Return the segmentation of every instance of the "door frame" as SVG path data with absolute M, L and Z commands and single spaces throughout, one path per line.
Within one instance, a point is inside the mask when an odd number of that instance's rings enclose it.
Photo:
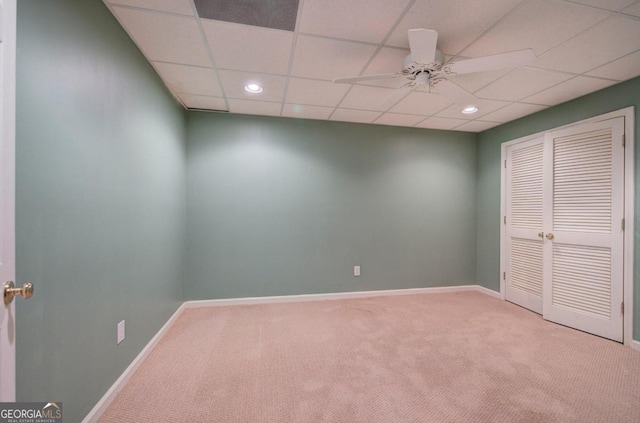
M 500 297 L 505 301 L 506 293 L 505 279 L 506 265 L 506 226 L 503 222 L 506 215 L 506 171 L 505 166 L 507 155 L 507 147 L 516 144 L 544 136 L 548 133 L 582 124 L 598 122 L 624 116 L 625 138 L 625 145 L 624 160 L 625 164 L 624 185 L 624 215 L 625 223 L 624 240 L 623 299 L 624 303 L 623 330 L 623 344 L 629 346 L 640 347 L 633 344 L 633 325 L 634 309 L 633 300 L 634 282 L 633 278 L 634 262 L 634 229 L 635 185 L 635 136 L 634 129 L 635 107 L 631 106 L 622 109 L 546 130 L 505 142 L 501 144 L 501 176 L 500 233 Z
M 2 225 L 2 239 L 0 239 L 0 259 L 2 263 L 0 286 L 7 280 L 15 281 L 15 126 L 16 54 L 17 0 L 2 0 L 0 13 L 2 36 L 2 59 L 0 64 L 2 67 L 0 93 L 0 156 L 2 173 L 0 177 L 0 186 L 2 198 L 10 201 L 3 200 L 0 204 L 0 225 Z M 8 306 L 1 302 L 0 319 L 6 332 L 0 335 L 0 372 L 2 376 L 0 382 L 0 402 L 15 402 L 15 322 L 15 301 Z

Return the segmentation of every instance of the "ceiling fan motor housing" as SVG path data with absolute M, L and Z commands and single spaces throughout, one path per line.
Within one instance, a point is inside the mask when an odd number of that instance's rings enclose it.
M 436 49 L 436 54 L 432 63 L 421 63 L 415 62 L 412 58 L 410 54 L 406 56 L 403 61 L 403 68 L 402 72 L 409 75 L 416 75 L 423 72 L 430 73 L 439 70 L 444 62 L 445 54 L 441 51 Z

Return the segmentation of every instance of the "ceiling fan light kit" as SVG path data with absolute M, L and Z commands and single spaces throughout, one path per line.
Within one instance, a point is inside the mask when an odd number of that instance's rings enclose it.
M 445 57 L 444 53 L 437 49 L 438 32 L 428 29 L 410 29 L 408 33 L 410 53 L 403 61 L 403 67 L 401 72 L 387 74 L 367 75 L 335 79 L 333 83 L 341 83 L 356 84 L 364 81 L 402 78 L 407 81 L 380 106 L 387 111 L 415 89 L 425 89 L 429 92 L 445 96 L 455 103 L 463 107 L 461 112 L 465 114 L 472 114 L 478 111 L 478 97 L 448 79 L 449 76 L 507 68 L 515 68 L 531 62 L 536 57 L 533 49 L 527 49 L 511 52 L 486 56 L 454 62 L 444 63 Z

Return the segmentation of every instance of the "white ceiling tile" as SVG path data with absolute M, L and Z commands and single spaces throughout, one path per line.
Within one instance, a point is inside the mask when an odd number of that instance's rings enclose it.
M 435 117 L 429 117 L 416 125 L 416 127 L 426 128 L 433 129 L 450 130 L 468 121 L 467 120 Z
M 497 122 L 479 121 L 471 121 L 454 128 L 456 131 L 477 132 L 481 132 L 494 127 L 501 125 L 502 124 Z
M 168 62 L 201 66 L 212 66 L 195 18 L 156 13 L 120 7 L 112 7 L 119 21 L 149 60 Z
M 189 15 L 194 16 L 194 11 L 191 0 L 170 0 L 172 1 L 164 0 L 108 0 L 110 4 L 137 7 L 160 11 L 179 14 Z
M 346 84 L 336 84 L 332 82 L 295 78 L 289 78 L 289 84 L 287 89 L 286 102 L 289 103 L 335 107 L 342 99 L 350 86 Z
M 481 99 L 480 98 L 476 100 L 475 104 L 478 108 L 477 112 L 471 115 L 462 113 L 462 106 L 457 104 L 453 104 L 445 109 L 438 112 L 435 116 L 439 117 L 454 118 L 468 120 L 473 119 L 477 119 L 484 116 L 509 104 L 510 102 L 504 101 Z
M 186 93 L 222 97 L 222 92 L 214 69 L 199 67 L 158 62 L 154 62 L 153 64 L 163 80 L 173 93 Z
M 364 74 L 385 74 L 397 72 L 401 72 L 403 69 L 403 61 L 410 52 L 408 49 L 391 47 L 383 47 L 376 54 L 371 62 L 366 68 Z
M 354 85 L 340 104 L 341 109 L 342 108 L 358 109 L 376 111 L 383 111 L 386 109 L 381 106 L 387 98 L 389 98 L 395 91 L 394 89 Z
M 332 116 L 331 116 L 330 120 L 363 123 L 371 123 L 382 113 L 378 112 L 357 110 L 345 109 L 336 109 Z
M 227 107 L 223 98 L 189 94 L 180 94 L 179 96 L 184 105 L 190 108 L 198 109 L 219 110 L 227 110 Z
M 215 61 L 218 68 L 255 72 L 279 74 L 283 75 L 287 73 L 288 69 L 293 36 L 292 32 L 254 26 L 203 19 L 201 22 Z
M 483 116 L 487 121 L 500 122 L 508 122 L 537 112 L 546 108 L 545 106 L 521 103 L 513 103 Z
M 588 73 L 587 75 L 612 79 L 623 81 L 633 78 L 640 75 L 640 51 L 636 52 L 604 65 Z
M 534 95 L 526 98 L 525 101 L 531 103 L 547 105 L 556 105 L 601 89 L 613 85 L 615 81 L 606 80 L 582 76 L 578 76 L 574 78 L 555 86 Z
M 623 13 L 631 15 L 640 17 L 640 1 L 634 4 L 623 10 Z
M 327 120 L 334 108 L 329 107 L 304 105 L 297 104 L 285 104 L 283 109 L 282 116 L 288 117 L 301 118 L 312 119 Z
M 376 49 L 371 45 L 300 35 L 297 39 L 291 75 L 295 76 L 331 80 L 341 77 L 358 76 Z
M 219 74 L 225 94 L 229 98 L 263 101 L 282 101 L 284 94 L 284 90 L 286 79 L 284 76 L 261 74 L 224 70 L 220 70 Z M 255 83 L 259 85 L 263 88 L 263 92 L 259 93 L 249 93 L 243 88 L 250 83 Z
M 255 101 L 239 99 L 228 99 L 231 114 L 232 113 L 274 116 L 280 116 L 281 104 L 282 103 L 259 101 Z
M 436 30 L 439 35 L 438 48 L 448 54 L 456 54 L 473 41 L 484 31 L 519 4 L 523 0 L 488 0 L 472 2 L 468 0 L 449 0 L 445 1 L 417 0 L 396 28 L 387 42 L 388 45 L 408 48 L 407 30 L 411 29 L 424 28 Z
M 520 68 L 511 72 L 484 88 L 474 93 L 481 98 L 494 99 L 510 101 L 516 101 L 550 87 L 566 80 L 572 77 L 572 75 L 556 72 L 538 69 L 524 68 Z
M 498 79 L 512 70 L 510 69 L 502 69 L 498 70 L 490 71 L 448 76 L 449 79 L 461 87 L 472 93 Z
M 558 47 L 542 55 L 533 62 L 532 66 L 576 73 L 584 73 L 640 49 L 640 21 L 629 18 L 612 17 L 600 23 Z
M 388 111 L 393 113 L 410 114 L 425 116 L 429 116 L 445 108 L 452 103 L 452 101 L 441 95 L 422 92 L 417 91 L 413 91 L 406 97 Z
M 391 125 L 398 126 L 413 126 L 419 122 L 424 119 L 424 116 L 411 115 L 391 113 L 386 113 L 375 120 L 375 124 Z
M 409 54 L 409 50 L 399 48 L 383 47 L 376 54 L 371 62 L 366 68 L 362 75 L 387 74 L 401 72 L 404 58 Z M 399 88 L 407 81 L 403 78 L 396 78 L 394 79 L 388 79 L 364 81 L 360 84 L 364 85 L 377 86 L 389 88 Z
M 637 0 L 571 0 L 579 3 L 605 9 L 613 11 L 619 11 L 630 5 Z
M 542 0 L 529 0 L 521 7 L 485 34 L 464 51 L 465 56 L 476 57 L 513 51 L 527 48 L 531 48 L 539 55 L 607 17 L 609 13 L 566 2 Z
M 380 43 L 400 16 L 409 1 L 405 0 L 397 0 L 393 1 L 383 0 L 305 0 L 303 7 L 299 29 L 301 32 L 338 38 L 375 43 Z
M 479 131 L 501 122 L 510 121 L 620 81 L 640 76 L 640 0 L 483 0 L 477 3 L 466 0 L 304 0 L 300 6 L 299 33 L 197 18 L 192 0 L 105 0 L 122 25 L 153 65 L 168 87 L 189 108 L 219 109 L 234 106 L 231 112 L 340 120 L 444 129 Z M 539 56 L 531 65 L 520 68 L 451 76 L 452 81 L 478 97 L 479 113 L 470 116 L 462 115 L 460 107 L 444 96 L 416 89 L 383 115 L 378 107 L 393 91 L 408 82 L 404 78 L 364 81 L 358 84 L 332 84 L 332 78 L 401 72 L 403 60 L 408 53 L 407 29 L 430 28 L 439 32 L 438 47 L 449 55 L 459 55 L 456 60 L 532 47 Z M 257 95 L 243 91 L 247 82 L 260 82 L 265 91 Z M 385 46 L 376 45 L 389 36 Z

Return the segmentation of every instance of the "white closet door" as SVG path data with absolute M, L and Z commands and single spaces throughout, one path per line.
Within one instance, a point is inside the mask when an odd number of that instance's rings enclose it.
M 544 137 L 517 144 L 507 148 L 506 237 L 507 237 L 505 278 L 506 296 L 507 300 L 538 313 L 542 313 L 543 267 L 543 240 L 541 236 L 543 225 L 543 179 L 544 169 L 543 157 Z
M 545 161 L 552 164 L 552 172 L 546 173 L 544 192 L 543 305 L 543 318 L 617 341 L 623 341 L 623 324 L 621 306 L 623 299 L 623 238 L 624 138 L 624 119 L 620 118 L 608 121 L 582 125 L 550 133 L 545 137 Z

